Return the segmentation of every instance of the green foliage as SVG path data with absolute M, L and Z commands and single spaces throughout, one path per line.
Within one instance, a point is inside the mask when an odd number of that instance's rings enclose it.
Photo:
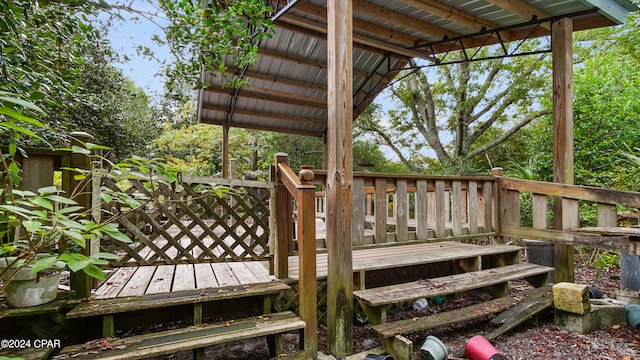
M 110 64 L 114 56 L 108 43 L 88 19 L 104 7 L 92 2 L 54 2 L 12 1 L 0 0 L 0 13 L 2 33 L 0 40 L 0 91 L 7 91 L 33 103 L 46 112 L 47 116 L 37 116 L 52 132 L 36 124 L 25 126 L 27 130 L 38 133 L 38 137 L 29 137 L 32 144 L 38 146 L 48 144 L 60 146 L 65 139 L 53 135 L 79 130 L 92 133 L 100 143 L 114 148 L 121 158 L 129 155 L 134 148 L 144 149 L 149 139 L 156 135 L 155 124 L 150 113 L 147 97 Z M 7 133 L 0 133 L 0 140 L 7 141 Z M 24 138 L 18 140 L 24 142 Z
M 354 171 L 367 172 L 390 173 L 398 174 L 403 173 L 408 173 L 409 169 L 403 164 L 393 162 L 387 159 L 377 143 L 370 141 L 355 139 L 353 146 L 353 156 L 354 162 L 353 167 Z
M 580 262 L 585 265 L 594 268 L 596 277 L 597 278 L 601 277 L 606 270 L 611 269 L 619 269 L 620 257 L 619 251 L 616 251 L 576 246 L 576 253 Z
M 164 132 L 154 143 L 155 156 L 164 157 L 172 164 L 186 173 L 192 175 L 206 176 L 219 175 L 222 169 L 222 127 L 202 124 L 184 125 L 177 128 L 172 128 L 167 124 Z M 245 175 L 268 177 L 268 169 L 273 160 L 267 157 L 265 140 L 254 131 L 243 129 L 229 129 L 229 155 L 231 159 L 236 159 L 238 177 Z
M 629 39 L 637 37 L 637 28 L 638 14 L 632 16 L 626 26 L 584 33 L 588 41 L 576 50 L 577 56 L 582 62 L 574 69 L 574 142 L 575 184 L 631 190 L 638 190 L 638 168 L 629 166 L 620 151 L 640 147 L 640 102 L 640 75 L 637 70 L 640 66 L 640 59 L 632 55 L 629 49 L 636 45 L 628 43 Z M 541 180 L 551 180 L 553 171 L 552 144 L 552 121 L 550 117 L 533 125 L 528 147 L 537 173 Z M 552 105 L 548 100 L 544 105 L 550 110 Z
M 129 189 L 114 191 L 102 186 L 99 195 L 103 202 L 115 209 L 130 209 L 111 212 L 103 210 L 99 217 L 94 217 L 94 209 L 86 208 L 75 200 L 77 193 L 85 191 L 86 180 L 91 176 L 108 177 L 117 183 L 132 179 L 144 179 L 149 190 L 161 185 L 174 189 L 178 188 L 179 174 L 177 169 L 158 160 L 133 157 L 124 162 L 113 163 L 99 155 L 93 155 L 95 150 L 107 150 L 108 148 L 89 143 L 59 150 L 90 157 L 92 162 L 109 164 L 110 172 L 66 168 L 75 173 L 74 178 L 80 185 L 69 194 L 59 190 L 55 185 L 46 186 L 33 191 L 19 189 L 22 175 L 17 155 L 27 156 L 17 140 L 26 136 L 40 138 L 26 126 L 38 126 L 43 131 L 52 131 L 47 126 L 27 115 L 26 111 L 43 113 L 38 107 L 11 94 L 0 93 L 0 98 L 4 105 L 0 106 L 0 129 L 8 134 L 9 144 L 6 154 L 0 150 L 0 256 L 15 256 L 9 266 L 0 269 L 0 276 L 8 274 L 10 278 L 2 283 L 3 288 L 9 283 L 12 276 L 23 266 L 32 265 L 32 272 L 37 273 L 53 267 L 68 267 L 72 272 L 83 271 L 88 275 L 103 280 L 105 275 L 99 266 L 107 264 L 107 260 L 117 258 L 115 254 L 101 253 L 85 255 L 83 251 L 91 239 L 111 238 L 124 243 L 131 243 L 130 239 L 118 229 L 117 219 L 143 206 L 150 200 L 141 192 Z M 211 189 L 203 185 L 202 192 L 220 192 L 217 188 Z
M 183 81 L 197 88 L 205 86 L 200 77 L 203 70 L 226 78 L 229 87 L 238 87 L 243 85 L 243 79 L 231 77 L 224 59 L 229 59 L 239 69 L 255 64 L 257 60 L 257 44 L 266 36 L 271 36 L 274 26 L 270 19 L 271 8 L 265 2 L 249 0 L 223 1 L 205 1 L 206 7 L 199 1 L 161 0 L 158 4 L 171 23 L 165 30 L 167 40 L 176 59 L 174 65 L 170 70 L 168 87 L 173 94 L 174 83 Z

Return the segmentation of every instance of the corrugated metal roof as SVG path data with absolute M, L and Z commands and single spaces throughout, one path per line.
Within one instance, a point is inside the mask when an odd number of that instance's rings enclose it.
M 574 30 L 611 26 L 622 22 L 628 12 L 639 10 L 627 0 L 478 0 L 473 1 L 451 0 L 353 0 L 354 34 L 353 65 L 354 117 L 358 116 L 375 97 L 409 61 L 410 57 L 437 58 L 449 49 L 456 48 L 461 41 L 467 46 L 496 42 L 500 39 L 519 40 L 526 36 L 545 36 L 550 34 L 550 20 L 568 16 L 574 20 Z M 262 41 L 256 65 L 246 71 L 250 86 L 241 88 L 235 96 L 233 90 L 221 88 L 220 80 L 205 74 L 205 80 L 211 83 L 210 87 L 201 91 L 199 105 L 199 122 L 262 130 L 319 136 L 327 131 L 327 83 L 326 0 L 298 0 L 276 23 L 278 27 L 273 37 Z

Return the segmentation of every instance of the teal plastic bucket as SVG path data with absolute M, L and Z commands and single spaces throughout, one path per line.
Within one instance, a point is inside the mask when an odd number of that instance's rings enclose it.
M 626 305 L 627 321 L 630 326 L 634 328 L 639 329 L 640 327 L 640 304 L 628 304 L 630 305 Z

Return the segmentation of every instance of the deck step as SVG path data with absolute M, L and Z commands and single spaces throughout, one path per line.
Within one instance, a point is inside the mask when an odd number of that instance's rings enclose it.
M 374 326 L 386 322 L 386 306 L 393 304 L 397 304 L 422 298 L 431 298 L 437 296 L 443 296 L 466 291 L 493 286 L 502 286 L 506 292 L 506 281 L 522 279 L 527 279 L 536 286 L 546 285 L 548 274 L 554 268 L 528 263 L 511 265 L 459 274 L 387 286 L 356 291 L 353 293 Z
M 508 296 L 481 303 L 427 316 L 416 318 L 385 323 L 373 326 L 373 328 L 382 338 L 389 338 L 399 334 L 408 334 L 431 329 L 462 322 L 481 318 L 489 315 L 501 313 L 521 303 L 527 299 L 534 297 L 541 297 L 549 294 L 551 290 L 550 285 L 538 288 L 519 292 L 513 296 Z
M 146 295 L 126 298 L 104 299 L 90 301 L 79 304 L 66 314 L 67 318 L 78 318 L 112 314 L 173 306 L 208 302 L 246 297 L 278 294 L 291 288 L 288 285 L 279 281 L 273 281 L 268 283 L 263 283 L 232 286 L 220 288 L 178 292 L 150 295 Z
M 55 360 L 72 359 L 107 359 L 111 360 L 124 359 L 138 359 L 175 353 L 181 351 L 202 348 L 223 343 L 251 338 L 265 336 L 272 336 L 277 337 L 284 333 L 303 330 L 306 324 L 297 316 L 290 311 L 228 322 L 197 326 L 129 337 L 118 339 L 107 339 L 91 343 L 95 345 L 76 345 L 64 348 L 58 356 L 54 357 Z M 269 349 L 273 354 L 277 354 L 282 349 Z M 269 344 L 281 344 L 281 341 L 270 341 Z

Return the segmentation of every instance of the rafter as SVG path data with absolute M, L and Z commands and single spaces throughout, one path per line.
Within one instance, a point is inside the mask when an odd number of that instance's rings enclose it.
M 284 76 L 278 75 L 271 75 L 258 72 L 256 71 L 248 70 L 245 72 L 245 76 L 250 79 L 256 79 L 296 87 L 311 90 L 319 91 L 327 93 L 327 88 L 326 84 L 320 84 L 302 81 Z M 236 67 L 228 67 L 227 70 L 228 73 L 236 73 L 237 69 Z
M 361 13 L 376 18 L 383 19 L 388 22 L 423 33 L 438 40 L 448 37 L 454 37 L 459 35 L 459 34 L 419 20 L 415 18 L 395 12 L 383 7 L 372 4 L 364 0 L 353 0 L 354 13 Z
M 370 22 L 354 18 L 353 20 L 354 28 L 354 32 L 368 33 L 379 37 L 382 39 L 396 41 L 405 45 L 410 46 L 422 40 L 408 34 L 385 27 L 374 24 Z M 326 8 L 305 2 L 301 2 L 295 6 L 294 10 L 323 20 L 326 24 L 327 17 Z
M 432 0 L 399 0 L 399 1 L 415 8 L 448 20 L 476 31 L 481 31 L 483 27 L 489 29 L 499 27 L 496 25 L 469 14 L 461 10 L 446 5 L 440 1 Z
M 484 0 L 502 9 L 520 17 L 526 20 L 531 20 L 535 18 L 540 19 L 552 17 L 549 14 L 521 0 Z M 544 23 L 540 26 L 550 31 L 551 27 L 549 23 Z
M 252 124 L 234 123 L 233 127 L 238 128 L 244 128 L 246 129 L 276 132 L 307 136 L 319 137 L 324 135 L 326 130 L 318 131 L 303 130 L 295 129 L 283 126 L 269 126 L 262 124 Z M 202 116 L 200 119 L 200 122 L 208 124 L 215 125 L 224 126 L 227 121 L 223 119 L 211 118 Z
M 301 123 L 305 123 L 315 125 L 326 125 L 326 120 L 316 119 L 312 118 L 298 117 L 299 116 L 294 117 L 278 113 L 272 113 L 241 108 L 236 108 L 235 113 L 239 115 L 256 116 L 254 117 L 264 118 L 287 121 L 293 121 Z M 227 107 L 223 106 L 207 105 L 203 105 L 201 109 L 225 113 L 228 111 Z
M 278 91 L 265 89 L 246 87 L 248 88 L 242 88 L 241 92 L 243 98 L 249 98 L 266 101 L 286 104 L 323 110 L 327 110 L 327 103 L 326 99 L 317 98 L 298 94 Z M 209 87 L 204 90 L 210 92 L 224 94 L 233 95 L 233 90 L 214 87 Z
M 324 70 L 326 71 L 328 65 L 324 62 L 311 60 L 307 58 L 296 56 L 288 55 L 271 50 L 263 48 L 258 48 L 258 56 L 266 56 L 295 63 L 302 65 Z M 368 74 L 364 71 L 354 69 L 354 76 L 362 78 L 366 78 Z
M 433 58 L 420 51 L 415 51 L 391 44 L 390 43 L 359 34 L 353 34 L 354 48 L 358 48 L 364 50 L 369 50 L 362 47 L 363 45 L 369 48 L 375 49 L 379 54 L 383 55 L 389 52 L 396 54 L 401 57 L 403 56 L 409 58 L 420 58 L 428 60 L 433 60 Z M 284 23 L 312 31 L 318 34 L 317 36 L 326 40 L 326 36 L 327 32 L 326 23 L 319 22 L 311 19 L 291 14 L 287 14 L 286 16 L 281 17 L 277 23 L 280 24 Z

